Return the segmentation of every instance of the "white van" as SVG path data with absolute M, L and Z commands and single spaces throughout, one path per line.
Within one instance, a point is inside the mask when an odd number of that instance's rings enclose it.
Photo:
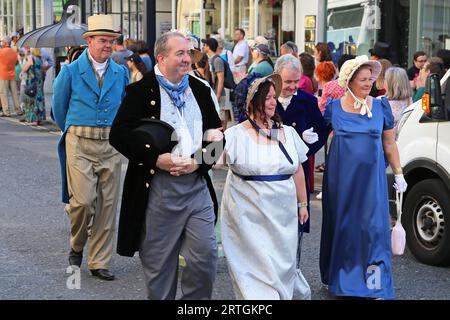
M 408 185 L 408 189 L 404 195 L 402 223 L 406 231 L 408 248 L 417 259 L 426 264 L 443 266 L 450 265 L 450 79 L 450 69 L 439 82 L 437 75 L 433 74 L 427 79 L 426 92 L 422 101 L 418 101 L 407 108 L 397 126 L 397 142 L 404 175 Z M 391 213 L 395 211 L 395 193 L 389 187 Z M 394 178 L 392 172 L 388 170 L 388 177 L 389 185 L 392 186 Z

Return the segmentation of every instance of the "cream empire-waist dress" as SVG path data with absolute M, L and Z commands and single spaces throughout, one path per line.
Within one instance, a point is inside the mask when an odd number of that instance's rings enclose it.
M 297 198 L 293 175 L 301 163 L 307 160 L 308 147 L 304 144 L 293 127 L 283 126 L 286 138 L 284 146 L 291 159 L 292 164 L 277 144 L 258 144 L 245 127 L 241 123 L 225 131 L 226 143 L 226 161 L 230 168 L 225 184 L 221 207 L 221 230 L 223 246 L 235 293 L 237 299 L 273 300 L 310 299 L 310 287 L 296 265 L 296 257 L 298 242 L 298 217 Z M 273 177 L 272 181 L 248 181 L 244 177 L 262 177 Z

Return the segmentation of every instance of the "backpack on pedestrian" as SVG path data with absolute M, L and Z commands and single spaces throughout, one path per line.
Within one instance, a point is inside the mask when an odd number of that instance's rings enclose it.
M 220 56 L 219 55 L 215 55 L 217 56 L 214 56 L 211 62 L 211 65 L 214 66 L 214 63 L 215 59 L 219 58 L 222 59 L 222 60 L 224 64 L 224 87 L 228 89 L 233 90 L 236 88 L 236 84 L 234 81 L 233 75 L 229 65 L 227 61 Z

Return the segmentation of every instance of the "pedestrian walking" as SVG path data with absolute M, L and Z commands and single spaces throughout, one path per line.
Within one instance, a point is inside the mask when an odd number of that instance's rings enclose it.
M 123 65 L 126 67 L 128 67 L 126 58 L 132 55 L 133 53 L 132 51 L 127 49 L 124 45 L 124 40 L 123 35 L 122 35 L 115 40 L 114 47 L 113 46 L 114 51 L 111 57 L 116 63 Z
M 412 103 L 412 91 L 407 72 L 403 68 L 397 67 L 390 67 L 386 72 L 384 82 L 384 88 L 386 92 L 386 98 L 388 99 L 394 118 L 394 127 L 396 127 L 402 116 L 403 111 Z
M 31 126 L 36 126 L 41 124 L 46 118 L 44 87 L 45 73 L 44 66 L 44 62 L 41 56 L 41 52 L 39 48 L 32 48 L 31 53 L 26 63 L 22 69 L 22 74 L 25 81 L 25 88 L 34 86 L 36 89 L 30 92 L 25 89 L 24 94 L 24 105 L 25 121 Z M 26 93 L 32 93 L 30 95 Z
M 112 15 L 96 15 L 88 17 L 88 29 L 83 35 L 89 45 L 79 58 L 70 64 L 64 65 L 54 83 L 54 90 L 52 111 L 57 124 L 63 133 L 58 146 L 61 168 L 63 196 L 63 202 L 67 203 L 65 210 L 69 217 L 71 230 L 69 261 L 70 265 L 81 266 L 83 250 L 87 242 L 89 248 L 88 267 L 92 275 L 104 280 L 113 280 L 114 276 L 109 267 L 112 254 L 116 212 L 120 185 L 121 165 L 121 155 L 109 144 L 109 132 L 125 92 L 125 88 L 128 83 L 128 71 L 126 67 L 116 64 L 111 58 L 113 41 L 121 35 L 115 31 Z
M 208 173 L 215 161 L 214 153 L 218 158 L 223 148 L 223 134 L 218 130 L 209 130 L 219 128 L 221 123 L 211 96 L 211 89 L 206 82 L 188 74 L 191 64 L 190 45 L 185 36 L 177 32 L 169 32 L 162 35 L 155 44 L 155 55 L 157 63 L 152 71 L 146 74 L 142 80 L 130 86 L 113 125 L 110 136 L 111 144 L 129 160 L 124 186 L 119 225 L 118 244 L 118 254 L 132 257 L 138 250 L 143 267 L 149 299 L 172 299 L 176 298 L 179 253 L 185 258 L 186 264 L 181 277 L 182 299 L 210 299 L 216 274 L 217 248 L 214 230 L 215 215 L 217 211 L 217 199 Z M 204 136 L 212 132 L 219 136 L 216 143 L 210 144 Z M 178 142 L 173 150 L 171 130 L 178 136 Z M 211 154 L 211 150 L 217 147 L 219 151 Z M 148 133 L 142 136 L 138 133 L 143 131 Z M 166 134 L 156 134 L 168 130 Z
M 317 93 L 319 85 L 317 81 L 314 76 L 315 68 L 315 59 L 308 53 L 304 52 L 299 55 L 299 59 L 301 63 L 302 67 L 302 75 L 298 83 L 298 88 L 304 91 L 313 95 Z
M 124 59 L 127 61 L 127 66 L 130 71 L 131 78 L 130 79 L 130 83 L 133 83 L 137 81 L 140 81 L 143 77 L 148 71 L 145 64 L 142 59 L 138 53 L 134 53 Z
M 270 50 L 268 46 L 264 44 L 258 44 L 251 48 L 251 53 L 253 60 L 253 64 L 248 68 L 248 73 L 259 73 L 263 77 L 267 76 L 273 73 L 273 67 L 274 69 L 273 63 L 270 58 Z
M 416 90 L 420 85 L 418 87 L 418 83 L 416 83 L 420 73 L 420 71 L 424 66 L 428 59 L 426 52 L 422 51 L 418 51 L 414 53 L 413 58 L 413 66 L 407 70 L 408 79 L 409 79 L 412 90 Z
M 307 155 L 311 160 L 302 163 L 304 173 L 308 192 L 308 207 L 309 205 L 309 194 L 314 191 L 313 185 L 314 181 L 314 155 L 322 148 L 326 141 L 328 132 L 322 115 L 318 107 L 318 102 L 316 97 L 297 88 L 298 80 L 301 76 L 302 72 L 300 61 L 291 55 L 284 55 L 278 59 L 275 65 L 275 72 L 281 75 L 283 82 L 282 90 L 277 105 L 277 112 L 281 117 L 284 124 L 292 126 L 307 145 L 309 149 Z M 304 232 L 309 232 L 309 221 L 304 226 Z
M 335 66 L 333 62 L 329 61 L 325 61 L 318 64 L 315 70 L 315 74 L 320 84 L 323 89 L 320 94 L 318 98 L 318 106 L 323 115 L 325 109 L 325 105 L 328 97 L 326 90 L 327 85 L 337 76 L 337 71 Z M 342 92 L 344 88 L 340 87 Z M 343 96 L 343 91 L 342 93 Z
M 281 120 L 276 113 L 277 98 L 282 90 L 282 79 L 277 73 L 256 80 L 249 90 L 247 98 L 247 120 L 225 131 L 226 144 L 222 162 L 228 164 L 229 169 L 223 193 L 221 212 L 221 230 L 223 246 L 236 298 L 256 300 L 266 299 L 277 300 L 310 299 L 310 288 L 297 265 L 298 223 L 304 224 L 308 220 L 307 195 L 304 175 L 301 163 L 307 161 L 307 147 L 302 141 L 293 127 L 281 124 Z
M 3 47 L 0 48 L 0 99 L 3 111 L 2 116 L 7 117 L 11 116 L 11 109 L 9 101 L 9 96 L 11 96 L 14 106 L 15 111 L 17 115 L 22 115 L 19 104 L 19 100 L 17 87 L 15 79 L 15 67 L 18 60 L 18 52 L 14 49 L 10 47 L 11 43 L 11 38 L 5 36 L 2 40 Z
M 218 41 L 214 38 L 211 37 L 207 39 L 202 39 L 202 43 L 204 43 L 203 51 L 208 55 L 211 71 L 213 82 L 213 86 L 219 105 L 220 112 L 219 115 L 222 123 L 221 127 L 226 129 L 227 125 L 229 121 L 233 120 L 231 105 L 227 103 L 226 99 L 225 86 L 225 61 L 216 53 L 218 46 Z
M 249 61 L 249 57 L 250 53 L 248 44 L 245 40 L 245 31 L 242 29 L 236 29 L 234 35 L 234 39 L 236 43 L 233 49 L 233 58 L 234 62 L 229 64 L 233 66 L 234 83 L 238 83 L 246 76 L 247 72 L 247 65 Z
M 346 296 L 389 299 L 395 298 L 392 270 L 388 194 L 385 168 L 387 159 L 395 175 L 395 187 L 398 192 L 405 192 L 407 184 L 403 176 L 397 147 L 395 142 L 394 119 L 388 102 L 385 98 L 374 99 L 368 95 L 381 70 L 380 62 L 373 60 L 368 60 L 367 56 L 360 56 L 345 62 L 340 71 L 339 78 L 340 85 L 346 88 L 346 94 L 341 99 L 331 101 L 326 105 L 325 119 L 331 126 L 334 133 L 325 168 L 322 200 L 323 214 L 320 253 L 320 268 L 322 282 L 327 285 L 329 294 L 333 296 Z

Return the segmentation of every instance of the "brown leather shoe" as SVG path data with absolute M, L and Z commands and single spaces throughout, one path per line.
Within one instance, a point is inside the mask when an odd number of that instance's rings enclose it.
M 99 278 L 103 280 L 110 281 L 114 280 L 115 278 L 114 274 L 113 274 L 107 269 L 90 269 L 91 274 L 94 276 Z

